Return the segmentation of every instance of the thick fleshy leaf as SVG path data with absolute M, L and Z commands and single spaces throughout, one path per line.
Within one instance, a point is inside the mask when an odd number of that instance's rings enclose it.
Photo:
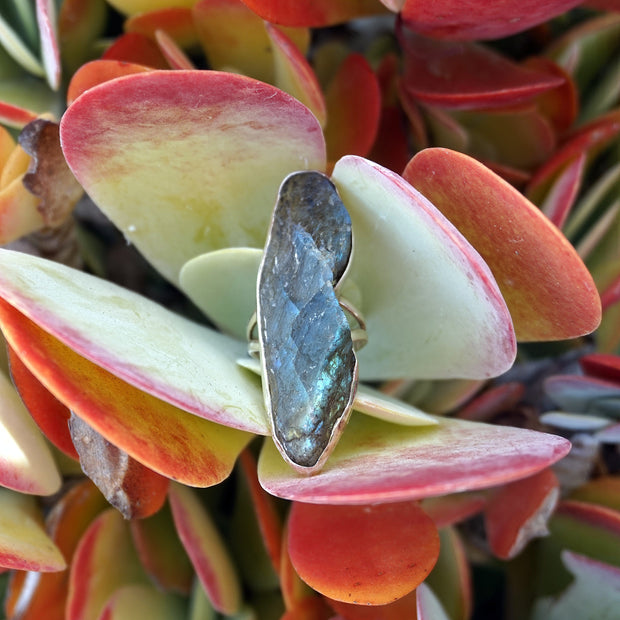
M 597 561 L 589 557 L 565 550 L 562 554 L 562 561 L 565 567 L 575 578 L 574 582 L 558 597 L 542 599 L 536 602 L 532 616 L 532 620 L 562 620 L 573 617 L 582 620 L 599 620 L 603 618 L 614 618 L 620 605 L 620 568 Z
M 169 480 L 140 463 L 108 441 L 84 421 L 72 414 L 69 425 L 73 442 L 79 454 L 81 467 L 85 474 L 94 482 L 105 497 L 127 520 L 143 518 L 150 516 L 159 510 L 165 501 L 169 484 Z
M 356 605 L 336 600 L 328 600 L 330 607 L 334 609 L 339 615 L 330 619 L 332 620 L 402 620 L 405 618 L 412 620 L 417 619 L 416 606 L 416 590 L 393 602 L 386 605 Z
M 610 381 L 577 375 L 555 375 L 547 379 L 544 384 L 545 393 L 558 405 L 564 410 L 570 412 L 598 415 L 612 415 L 620 418 L 620 384 Z
M 184 616 L 185 609 L 182 600 L 169 594 L 160 591 L 149 585 L 141 585 L 135 584 L 124 586 L 116 590 L 108 600 L 100 614 L 97 620 L 126 620 L 130 618 L 147 618 L 151 620 L 181 620 Z
M 616 381 L 620 386 L 620 355 L 613 355 L 597 353 L 585 356 L 580 359 L 580 364 L 586 374 L 605 380 Z
M 189 8 L 194 4 L 195 0 L 108 0 L 110 4 L 123 13 L 128 15 L 132 15 L 169 8 Z
M 65 608 L 69 584 L 69 571 L 45 573 L 17 571 L 12 574 L 5 606 L 7 617 L 18 617 L 22 620 L 37 620 L 44 618 L 51 620 L 65 620 Z M 86 479 L 76 484 L 58 499 L 46 519 L 46 528 L 68 563 L 70 563 L 80 538 L 97 515 L 109 506 L 91 481 Z
M 610 508 L 620 512 L 620 477 L 611 475 L 607 475 L 595 479 L 580 487 L 571 493 L 569 499 L 584 502 L 589 502 Z
M 145 465 L 165 476 L 196 486 L 209 486 L 220 482 L 229 475 L 238 455 L 252 436 L 190 414 L 133 387 L 77 354 L 37 326 L 2 300 L 0 304 L 0 321 L 11 345 L 18 350 L 29 368 L 51 392 L 111 442 Z
M 309 477 L 298 474 L 285 464 L 273 444 L 267 440 L 260 457 L 258 472 L 262 487 L 274 495 L 300 501 L 337 504 L 357 504 L 415 499 L 500 485 L 531 475 L 565 456 L 571 444 L 561 437 L 520 429 L 487 425 L 446 418 L 438 418 L 438 426 L 421 428 L 397 426 L 354 413 L 339 443 L 322 471 Z
M 272 45 L 274 70 L 274 84 L 300 101 L 312 111 L 321 125 L 325 126 L 327 114 L 326 103 L 317 78 L 311 66 L 299 49 L 289 37 L 278 28 L 269 24 L 265 24 L 266 30 Z
M 238 611 L 241 603 L 240 585 L 237 579 L 234 566 L 226 549 L 209 515 L 200 502 L 194 491 L 177 484 L 172 484 L 169 491 L 169 499 L 177 531 L 197 574 L 215 609 L 229 615 Z
M 554 181 L 541 205 L 541 210 L 558 228 L 562 228 L 570 211 L 573 206 L 582 183 L 586 160 L 585 155 L 581 154 L 563 170 Z
M 67 423 L 70 416 L 70 410 L 49 391 L 41 383 L 30 371 L 12 348 L 8 347 L 12 380 L 22 400 L 36 423 L 50 441 L 63 452 L 75 460 L 79 458 L 71 439 Z
M 557 478 L 549 468 L 533 476 L 509 484 L 491 493 L 485 508 L 485 522 L 489 545 L 493 553 L 502 559 L 512 559 L 521 552 L 532 538 L 548 535 L 547 522 L 559 499 L 559 484 Z
M 0 102 L 0 122 L 7 125 L 18 128 L 21 128 L 33 120 L 37 117 L 37 113 L 33 111 L 14 105 L 12 105 L 6 102 Z
M 442 606 L 441 603 L 429 586 L 423 583 L 419 587 L 416 592 L 417 594 L 417 620 L 449 620 L 449 618 Z
M 186 595 L 190 592 L 194 575 L 193 567 L 183 547 L 175 528 L 169 504 L 166 503 L 160 511 L 148 518 L 130 521 L 130 526 L 133 542 L 145 570 L 158 587 L 167 591 L 175 591 Z
M 520 66 L 490 49 L 475 43 L 430 39 L 405 28 L 399 28 L 398 35 L 404 51 L 405 71 L 403 78 L 404 91 L 410 96 L 427 104 L 445 107 L 470 109 L 483 107 L 488 108 L 501 105 L 515 105 L 562 84 L 563 78 Z
M 385 12 L 385 10 L 377 0 L 339 0 L 335 2 L 331 0 L 243 0 L 245 4 L 261 17 L 267 21 L 278 24 L 289 26 L 323 27 L 345 22 L 352 19 Z
M 66 111 L 61 124 L 61 139 L 67 161 L 80 182 L 95 201 L 165 276 L 176 282 L 180 268 L 188 260 L 207 251 L 229 246 L 262 246 L 278 187 L 288 173 L 303 169 L 323 169 L 325 165 L 323 135 L 317 120 L 306 107 L 278 89 L 246 77 L 213 71 L 174 71 L 139 74 L 108 82 L 86 92 Z M 167 230 L 167 243 L 161 244 L 160 230 Z
M 57 90 L 60 83 L 61 66 L 60 61 L 60 53 L 58 43 L 58 39 L 56 13 L 56 6 L 53 0 L 36 0 L 36 6 L 37 18 L 40 35 L 41 47 L 41 53 L 46 76 L 48 83 L 53 90 Z
M 4 374 L 0 372 L 0 444 L 2 448 L 0 455 L 0 485 L 24 493 L 40 495 L 49 495 L 59 491 L 61 479 L 50 450 L 39 430 L 8 379 Z
M 425 583 L 420 586 L 417 591 L 419 593 L 421 587 L 429 586 L 435 592 L 452 620 L 467 620 L 471 617 L 472 599 L 471 571 L 464 543 L 462 542 L 457 530 L 452 528 L 445 528 L 439 530 L 440 540 L 440 552 L 437 563 Z
M 415 502 L 373 505 L 341 506 L 294 503 L 290 513 L 288 527 L 288 545 L 292 563 L 300 577 L 314 589 L 333 599 L 363 605 L 381 605 L 391 603 L 412 591 L 424 580 L 436 562 L 439 551 L 439 537 L 433 522 Z
M 333 163 L 345 154 L 365 156 L 369 151 L 374 143 L 379 125 L 381 108 L 381 94 L 377 78 L 367 60 L 360 54 L 352 53 L 344 60 L 328 86 L 326 93 L 327 121 L 325 132 L 328 160 Z
M 580 4 L 580 0 L 553 0 L 542 3 L 535 0 L 501 0 L 490 3 L 480 0 L 465 2 L 458 0 L 441 0 L 428 3 L 422 3 L 415 0 L 406 0 L 401 12 L 402 19 L 415 31 L 438 38 L 448 38 L 454 40 L 497 39 L 519 32 L 546 21 Z
M 67 103 L 70 105 L 80 95 L 87 90 L 97 85 L 110 80 L 127 75 L 152 71 L 151 68 L 139 64 L 116 60 L 96 60 L 85 64 L 80 67 L 73 76 L 69 85 L 67 93 Z
M 256 380 L 237 366 L 236 359 L 246 353 L 243 344 L 184 319 L 143 297 L 111 283 L 53 262 L 7 250 L 0 250 L 0 294 L 17 309 L 77 353 L 138 388 L 199 416 L 230 426 L 267 435 L 262 393 Z M 20 349 L 20 356 L 27 362 L 26 356 Z
M 43 572 L 54 571 L 63 571 L 66 567 L 66 563 L 61 552 L 45 532 L 42 523 L 42 518 L 34 497 L 17 493 L 8 489 L 0 488 L 0 566 L 13 569 Z
M 158 10 L 150 10 L 145 13 L 137 14 L 125 20 L 123 27 L 126 32 L 136 32 L 155 40 L 157 30 L 163 30 L 183 49 L 197 46 L 199 41 L 195 26 L 191 7 L 172 7 Z
M 71 564 L 69 592 L 66 611 L 66 620 L 98 620 L 108 598 L 120 587 L 131 584 L 147 584 L 148 580 L 140 564 L 132 543 L 127 523 L 116 509 L 109 509 L 100 514 L 91 524 L 81 539 Z
M 421 506 L 424 510 L 433 520 L 439 529 L 447 527 L 456 524 L 481 512 L 486 502 L 485 496 L 481 493 L 458 493 L 437 497 L 431 497 L 422 501 Z
M 495 416 L 516 406 L 525 394 L 525 387 L 522 383 L 516 382 L 509 382 L 497 385 L 490 388 L 472 399 L 464 406 L 458 409 L 457 416 L 462 419 L 483 422 L 491 421 Z
M 169 64 L 170 68 L 178 70 L 192 70 L 196 68 L 192 61 L 168 34 L 163 30 L 157 30 L 155 37 L 159 48 Z
M 352 218 L 355 249 L 348 277 L 359 287 L 361 300 L 356 305 L 365 319 L 369 343 L 358 353 L 361 379 L 386 379 L 396 377 L 437 378 L 483 378 L 502 373 L 512 365 L 516 350 L 510 316 L 489 269 L 476 252 L 459 233 L 428 200 L 396 174 L 362 158 L 349 156 L 336 163 L 332 177 Z
M 600 300 L 592 278 L 572 246 L 538 209 L 507 183 L 477 161 L 463 154 L 443 149 L 427 149 L 415 155 L 404 172 L 404 177 L 430 200 L 463 234 L 480 253 L 491 268 L 510 311 L 518 339 L 528 341 L 572 338 L 589 333 L 597 327 L 601 317 Z
M 103 60 L 112 60 L 123 61 L 146 66 L 154 69 L 165 70 L 171 68 L 156 42 L 144 36 L 137 33 L 125 33 L 117 38 L 106 50 L 102 56 Z

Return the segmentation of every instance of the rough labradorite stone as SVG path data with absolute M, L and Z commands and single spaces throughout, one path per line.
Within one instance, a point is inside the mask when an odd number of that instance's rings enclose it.
M 352 231 L 350 217 L 334 186 L 326 176 L 317 172 L 299 172 L 288 176 L 281 186 L 258 277 L 257 296 L 257 317 L 263 364 L 263 377 L 267 408 L 272 422 L 274 441 L 286 459 L 301 468 L 314 468 L 339 436 L 348 416 L 357 382 L 357 366 L 349 324 L 333 289 L 346 271 L 352 249 Z

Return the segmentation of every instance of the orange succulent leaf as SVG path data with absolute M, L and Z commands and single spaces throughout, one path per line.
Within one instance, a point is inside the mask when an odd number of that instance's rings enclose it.
M 518 555 L 532 538 L 548 535 L 547 521 L 555 508 L 559 497 L 559 484 L 555 474 L 548 468 L 533 476 L 512 483 L 491 492 L 485 508 L 485 521 L 488 540 L 491 551 L 500 559 L 510 559 Z
M 313 590 L 299 577 L 292 563 L 288 547 L 289 543 L 288 528 L 288 523 L 284 525 L 281 549 L 281 555 L 279 565 L 280 589 L 285 606 L 287 610 L 294 610 L 299 607 L 301 603 L 309 597 L 314 596 Z
M 256 460 L 247 448 L 241 455 L 240 464 L 247 482 L 257 519 L 267 551 L 275 571 L 279 571 L 282 548 L 282 524 L 272 497 L 264 491 L 259 482 L 256 469 Z
M 49 447 L 41 433 L 7 377 L 0 371 L 0 443 L 2 447 L 0 454 L 0 486 L 24 493 L 38 495 L 50 495 L 57 492 L 61 485 L 61 477 Z
M 466 493 L 468 492 L 436 497 L 432 497 L 422 500 L 420 505 L 435 523 L 436 527 L 440 529 L 452 525 L 456 524 L 481 512 L 485 505 L 486 499 L 484 495 L 480 493 Z
M 38 620 L 42 618 L 49 620 L 65 620 L 65 609 L 69 585 L 69 571 L 49 573 L 38 573 L 17 571 L 12 574 L 9 584 L 8 595 L 5 601 L 5 611 L 8 617 L 18 617 L 22 620 Z M 72 486 L 56 503 L 46 519 L 46 529 L 66 559 L 70 563 L 79 541 L 93 519 L 101 512 L 109 506 L 105 499 L 91 481 L 86 479 Z
M 228 477 L 238 455 L 249 440 L 250 435 L 203 419 L 188 413 L 137 389 L 77 354 L 2 300 L 0 304 L 0 320 L 7 340 L 20 354 L 28 367 L 51 392 L 110 441 L 147 466 L 164 475 L 197 486 L 209 486 L 217 483 Z
M 130 528 L 134 545 L 144 568 L 152 580 L 160 589 L 187 594 L 191 591 L 194 575 L 193 567 L 181 542 L 175 528 L 170 507 L 167 502 L 157 513 L 144 519 L 130 521 Z
M 356 605 L 332 599 L 328 599 L 328 603 L 332 609 L 339 614 L 334 620 L 402 620 L 405 618 L 408 620 L 415 620 L 418 618 L 417 613 L 417 588 L 416 590 L 391 603 L 384 605 Z
M 110 509 L 101 513 L 90 525 L 82 537 L 75 552 L 70 570 L 69 592 L 66 610 L 66 620 L 97 620 L 110 596 L 121 587 L 131 584 L 148 584 L 148 579 L 141 566 L 132 543 L 128 524 L 116 509 Z
M 222 613 L 230 615 L 238 611 L 241 604 L 241 594 L 240 587 L 233 563 L 209 515 L 194 491 L 173 482 L 169 491 L 169 500 L 176 529 L 198 577 L 214 608 Z
M 165 501 L 169 484 L 169 480 L 140 463 L 108 441 L 84 421 L 73 413 L 68 423 L 72 439 L 80 458 L 80 464 L 84 472 L 97 486 L 109 502 L 127 519 L 138 519 L 150 516 L 159 510 Z
M 363 605 L 384 605 L 399 599 L 415 589 L 427 576 L 437 560 L 439 549 L 439 537 L 432 521 L 416 502 L 392 503 L 375 505 L 343 506 L 308 504 L 296 502 L 291 509 L 288 526 L 288 547 L 292 563 L 300 577 L 314 589 L 332 599 Z
M 553 0 L 543 3 L 532 0 L 501 0 L 491 3 L 480 0 L 441 0 L 428 3 L 417 0 L 406 0 L 401 11 L 402 20 L 412 29 L 428 36 L 458 40 L 497 39 L 525 30 L 559 15 L 580 4 L 581 0 Z
M 287 610 L 281 617 L 280 620 L 334 620 L 332 612 L 322 597 L 314 596 L 307 596 L 296 603 L 292 608 Z
M 325 98 L 327 109 L 327 123 L 325 127 L 325 136 L 327 147 L 328 160 L 334 162 L 346 155 L 355 155 L 364 156 L 369 152 L 375 140 L 379 125 L 381 109 L 381 95 L 378 80 L 368 62 L 361 54 L 352 53 L 344 61 L 328 86 Z
M 154 70 L 143 65 L 117 60 L 96 60 L 85 64 L 80 67 L 73 76 L 69 85 L 67 93 L 67 102 L 69 106 L 77 97 L 87 90 L 101 83 L 120 77 L 136 73 L 141 73 Z
M 558 87 L 564 83 L 563 77 L 520 65 L 477 43 L 430 39 L 401 26 L 397 31 L 404 55 L 403 91 L 412 99 L 426 104 L 459 109 L 486 108 L 518 104 L 532 99 L 544 92 Z
M 483 165 L 466 155 L 445 149 L 427 149 L 414 156 L 404 172 L 404 177 L 433 203 L 463 234 L 482 256 L 491 269 L 510 311 L 518 340 L 530 341 L 574 338 L 592 332 L 601 321 L 601 302 L 590 274 L 572 246 L 541 212 L 520 193 Z
M 355 18 L 378 14 L 387 12 L 386 8 L 377 0 L 243 0 L 248 7 L 266 21 L 286 26 L 321 27 L 339 24 Z
M 0 487 L 0 566 L 13 569 L 31 571 L 44 572 L 63 571 L 67 565 L 62 553 L 47 534 L 43 526 L 43 520 L 34 496 L 19 493 Z
M 0 122 L 12 127 L 21 128 L 33 120 L 37 118 L 38 114 L 35 112 L 22 107 L 4 102 L 0 102 Z
M 178 45 L 184 49 L 198 45 L 199 41 L 195 26 L 191 7 L 172 7 L 133 15 L 124 21 L 124 30 L 128 33 L 134 32 L 154 40 L 157 30 L 164 30 Z
M 426 581 L 421 586 L 428 586 L 436 594 L 448 616 L 452 620 L 468 620 L 471 616 L 471 612 L 473 605 L 473 599 L 471 570 L 465 546 L 460 537 L 459 532 L 454 528 L 448 527 L 439 530 L 440 540 L 440 552 L 438 560 Z M 420 594 L 420 588 L 416 591 Z
M 156 43 L 147 37 L 136 33 L 126 33 L 117 38 L 101 57 L 105 60 L 117 60 L 146 66 L 151 68 L 164 70 L 170 68 L 169 64 Z
M 20 397 L 38 426 L 49 440 L 58 448 L 68 456 L 76 460 L 79 458 L 72 441 L 67 424 L 70 417 L 70 410 L 49 391 L 43 385 L 30 371 L 10 345 L 8 349 L 11 377 Z
M 407 427 L 391 424 L 354 413 L 325 467 L 314 476 L 304 476 L 293 471 L 282 459 L 272 441 L 265 441 L 259 461 L 258 474 L 262 486 L 273 495 L 304 502 L 339 504 L 359 504 L 390 501 L 402 501 L 494 486 L 528 476 L 566 456 L 571 444 L 561 437 L 521 429 L 481 424 L 446 418 L 437 418 L 438 425 L 430 427 Z

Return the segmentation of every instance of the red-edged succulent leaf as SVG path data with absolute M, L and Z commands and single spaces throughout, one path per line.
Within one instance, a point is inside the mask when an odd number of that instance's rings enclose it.
M 281 549 L 282 552 L 279 564 L 280 570 L 280 587 L 284 604 L 287 609 L 292 610 L 299 606 L 300 602 L 313 595 L 311 588 L 303 581 L 300 578 L 292 564 L 288 548 L 289 541 L 288 532 L 288 524 L 284 525 L 283 535 Z
M 325 136 L 329 161 L 336 162 L 339 158 L 349 154 L 363 156 L 368 153 L 374 142 L 379 125 L 381 106 L 381 95 L 377 78 L 369 64 L 361 54 L 351 53 L 344 61 L 330 83 L 326 92 L 327 122 L 325 129 Z
M 194 64 L 181 48 L 176 43 L 164 30 L 158 30 L 156 33 L 156 41 L 161 51 L 172 69 L 183 70 L 190 70 L 195 69 Z
M 117 589 L 130 584 L 147 584 L 148 580 L 140 564 L 131 540 L 128 524 L 116 509 L 109 509 L 100 514 L 90 525 L 81 539 L 74 555 L 70 570 L 69 593 L 66 610 L 66 620 L 98 620 L 107 600 Z
M 532 538 L 548 535 L 547 522 L 557 503 L 559 496 L 559 484 L 555 475 L 549 468 L 531 477 L 508 484 L 491 493 L 485 508 L 485 519 L 488 541 L 491 551 L 499 558 L 510 559 L 519 554 Z
M 261 434 L 269 434 L 259 382 L 236 364 L 247 352 L 247 347 L 241 342 L 187 320 L 140 295 L 106 281 L 55 263 L 21 253 L 0 249 L 0 295 L 9 301 L 14 307 L 72 350 L 136 387 L 198 416 L 229 426 Z M 16 350 L 28 365 L 26 347 Z
M 401 12 L 402 20 L 414 30 L 429 36 L 458 40 L 497 39 L 519 32 L 546 21 L 580 4 L 580 0 L 554 0 L 543 3 L 532 0 L 517 1 L 513 0 L 501 0 L 491 3 L 480 0 L 470 0 L 466 2 L 458 0 L 441 0 L 430 3 L 419 2 L 418 0 L 406 0 Z
M 417 620 L 449 620 L 449 617 L 446 613 L 439 600 L 430 587 L 425 584 L 421 584 L 417 591 Z
M 608 475 L 592 480 L 572 492 L 569 499 L 583 502 L 587 502 L 596 504 L 610 508 L 620 512 L 620 479 L 618 476 Z
M 236 430 L 216 424 L 190 414 L 133 387 L 75 353 L 5 302 L 0 302 L 0 322 L 11 345 L 19 351 L 26 364 L 51 392 L 110 441 L 150 468 L 164 475 L 198 486 L 207 486 L 218 483 L 229 475 L 237 456 L 252 436 Z
M 193 567 L 177 534 L 169 505 L 165 504 L 160 511 L 148 518 L 130 521 L 130 526 L 133 542 L 145 570 L 157 586 L 165 590 L 173 590 L 187 595 L 191 590 L 194 574 Z
M 288 547 L 292 563 L 300 577 L 315 590 L 333 599 L 363 605 L 381 605 L 395 601 L 413 590 L 425 579 L 437 560 L 439 549 L 439 537 L 432 521 L 416 502 L 373 505 L 340 506 L 293 503 L 288 524 Z
M 43 572 L 54 571 L 63 571 L 66 567 L 66 562 L 61 552 L 45 532 L 42 522 L 42 517 L 34 497 L 16 492 L 0 487 L 0 566 L 13 569 Z
M 550 398 L 565 411 L 579 413 L 589 413 L 595 415 L 604 415 L 607 411 L 612 412 L 619 406 L 615 402 L 620 396 L 620 383 L 613 381 L 577 375 L 555 375 L 545 379 L 544 386 L 545 391 Z
M 386 605 L 357 605 L 335 600 L 328 600 L 329 604 L 339 615 L 331 620 L 402 620 L 406 618 L 409 620 L 417 620 L 416 606 L 416 590 L 393 602 Z
M 239 610 L 241 599 L 240 587 L 233 563 L 210 517 L 193 490 L 174 483 L 170 486 L 169 499 L 177 532 L 200 580 L 214 608 L 225 614 L 232 614 Z
M 385 12 L 385 8 L 376 0 L 339 0 L 335 2 L 331 0 L 243 0 L 246 5 L 262 18 L 270 22 L 288 26 L 321 27 L 342 23 L 352 19 Z
M 135 584 L 124 586 L 116 590 L 110 597 L 99 615 L 97 620 L 125 620 L 129 618 L 147 618 L 151 620 L 177 620 L 184 617 L 185 610 L 181 599 L 156 589 L 150 585 L 142 585 Z
M 311 66 L 295 44 L 287 35 L 278 28 L 269 24 L 264 24 L 272 46 L 274 70 L 274 84 L 296 98 L 311 110 L 321 125 L 325 125 L 327 116 L 326 103 L 318 80 Z
M 53 0 L 36 0 L 36 10 L 41 46 L 41 53 L 48 83 L 53 90 L 58 89 L 60 82 L 61 71 L 60 54 L 58 43 L 58 38 L 56 16 L 56 8 Z
M 480 163 L 465 155 L 444 149 L 427 149 L 415 155 L 404 172 L 404 177 L 432 202 L 460 231 L 479 252 L 491 268 L 510 311 L 518 339 L 526 341 L 567 339 L 590 333 L 597 327 L 601 318 L 600 299 L 591 276 L 572 246 L 541 212 L 516 190 Z
M 97 486 L 109 502 L 128 520 L 142 518 L 152 515 L 160 509 L 165 501 L 169 484 L 169 480 L 146 467 L 112 444 L 76 415 L 72 414 L 69 424 L 72 439 L 80 458 L 80 464 L 84 472 Z
M 561 556 L 564 566 L 575 578 L 571 585 L 558 596 L 538 600 L 533 611 L 532 620 L 563 620 L 570 617 L 579 618 L 597 618 L 614 617 L 620 604 L 620 568 L 597 561 L 589 557 L 568 551 L 564 551 Z
M 533 98 L 541 93 L 558 87 L 564 82 L 563 78 L 519 65 L 486 47 L 475 43 L 430 39 L 405 28 L 398 29 L 398 36 L 404 51 L 405 65 L 403 80 L 404 91 L 411 97 L 427 104 L 455 108 L 488 108 L 501 105 L 513 105 Z
M 588 355 L 581 358 L 579 364 L 587 375 L 610 381 L 614 381 L 620 383 L 620 355 L 615 355 L 598 353 Z
M 70 410 L 49 391 L 41 383 L 29 370 L 12 348 L 8 347 L 11 376 L 20 397 L 39 427 L 50 441 L 63 452 L 75 460 L 79 458 L 71 439 L 67 423 L 70 417 Z
M 152 71 L 152 69 L 143 65 L 116 60 L 96 60 L 85 64 L 80 67 L 73 76 L 69 85 L 67 93 L 67 102 L 69 105 L 80 95 L 87 90 L 97 85 L 110 80 L 127 75 Z
M 60 490 L 61 478 L 50 450 L 39 430 L 7 377 L 0 371 L 0 444 L 2 448 L 0 455 L 0 485 L 24 493 L 40 495 L 50 495 Z
M 295 606 L 289 609 L 281 616 L 280 620 L 334 620 L 332 612 L 323 598 L 316 596 L 308 596 L 296 602 Z
M 256 462 L 252 454 L 247 449 L 241 454 L 240 463 L 247 481 L 258 523 L 263 539 L 274 569 L 278 572 L 282 553 L 282 524 L 271 496 L 266 493 L 259 483 L 256 468 Z
M 613 110 L 582 126 L 569 135 L 563 144 L 549 160 L 538 169 L 530 181 L 526 189 L 526 194 L 535 204 L 541 204 L 555 177 L 560 173 L 577 158 L 585 153 L 587 164 L 620 133 L 620 110 Z
M 351 216 L 357 246 L 347 278 L 358 288 L 359 301 L 354 302 L 364 316 L 369 337 L 367 346 L 359 352 L 360 376 L 364 380 L 400 377 L 433 378 L 486 378 L 504 372 L 512 365 L 516 349 L 512 324 L 506 305 L 487 265 L 461 235 L 429 201 L 398 175 L 361 157 L 347 156 L 337 162 L 332 178 Z
M 559 228 L 562 228 L 570 211 L 575 203 L 579 191 L 582 183 L 586 161 L 586 156 L 582 153 L 566 166 L 557 176 L 554 180 L 541 206 L 541 210 L 550 220 L 555 225 Z
M 525 392 L 525 386 L 517 382 L 508 382 L 490 388 L 474 398 L 457 412 L 457 416 L 462 419 L 483 422 L 490 421 L 501 412 L 509 410 L 518 404 Z
M 295 170 L 324 168 L 324 141 L 319 123 L 306 107 L 276 88 L 243 76 L 213 71 L 173 71 L 139 74 L 108 82 L 84 93 L 66 112 L 61 123 L 61 134 L 65 156 L 74 173 L 89 194 L 158 269 L 175 282 L 181 266 L 191 258 L 214 249 L 232 246 L 262 247 L 277 190 L 286 175 Z M 168 242 L 162 245 L 160 233 L 167 229 Z
M 19 128 L 20 129 L 30 122 L 37 118 L 38 114 L 35 112 L 19 106 L 14 105 L 4 102 L 0 102 L 0 122 L 9 126 Z
M 448 615 L 453 620 L 467 620 L 471 617 L 472 603 L 471 571 L 465 547 L 457 531 L 452 528 L 445 528 L 439 530 L 440 538 L 440 553 L 436 564 L 428 578 L 422 586 L 427 585 L 436 593 Z M 417 591 L 420 592 L 420 586 Z
M 415 428 L 389 424 L 369 417 L 354 414 L 333 453 L 322 471 L 310 477 L 295 473 L 282 459 L 271 441 L 265 442 L 259 461 L 259 478 L 263 487 L 274 495 L 300 501 L 337 504 L 357 504 L 415 499 L 499 485 L 531 475 L 563 457 L 569 451 L 570 443 L 561 437 L 508 427 L 501 427 L 438 417 L 438 426 Z
M 456 494 L 427 498 L 422 501 L 421 506 L 424 510 L 432 519 L 439 529 L 456 524 L 481 512 L 485 505 L 486 500 L 484 495 L 475 493 L 459 493 Z
M 22 620 L 65 620 L 65 607 L 68 594 L 69 580 L 69 571 L 45 573 L 15 571 L 11 577 L 5 607 L 5 611 L 8 617 L 18 617 Z M 83 480 L 75 485 L 59 498 L 46 519 L 46 527 L 51 537 L 69 564 L 81 537 L 95 517 L 109 505 L 90 480 Z
M 198 38 L 191 9 L 187 7 L 172 7 L 134 15 L 123 22 L 125 32 L 134 32 L 155 40 L 157 30 L 163 30 L 182 48 L 192 47 L 198 44 Z
M 156 43 L 147 37 L 136 33 L 126 33 L 117 38 L 103 55 L 101 59 L 108 60 L 117 60 L 146 66 L 154 69 L 158 69 L 162 70 L 169 69 L 169 64 Z

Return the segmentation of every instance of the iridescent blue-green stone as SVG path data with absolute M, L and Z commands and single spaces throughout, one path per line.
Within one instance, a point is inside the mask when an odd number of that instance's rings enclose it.
M 334 186 L 326 176 L 317 172 L 298 172 L 287 177 L 281 186 L 258 278 L 257 295 L 258 308 L 257 317 L 263 364 L 267 408 L 272 422 L 274 438 L 279 448 L 292 463 L 302 468 L 313 468 L 337 438 L 348 416 L 357 381 L 357 368 L 349 324 L 333 289 L 346 270 L 352 250 L 352 233 L 350 217 Z

